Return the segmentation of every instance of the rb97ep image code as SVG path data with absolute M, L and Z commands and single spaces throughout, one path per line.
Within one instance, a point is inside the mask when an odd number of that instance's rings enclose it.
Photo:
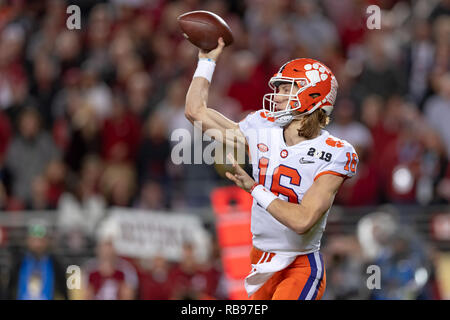
M 248 304 L 243 304 L 241 305 L 237 304 L 231 305 L 227 304 L 225 310 L 225 314 L 242 315 L 246 315 L 244 314 L 251 315 L 249 314 L 262 315 L 268 309 L 268 305 L 260 304 L 262 305 Z

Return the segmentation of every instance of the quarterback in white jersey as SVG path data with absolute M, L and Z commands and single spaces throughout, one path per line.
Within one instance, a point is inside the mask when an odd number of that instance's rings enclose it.
M 262 110 L 251 114 L 239 123 L 239 127 L 246 137 L 248 142 L 254 180 L 275 194 L 279 199 L 293 203 L 301 203 L 303 196 L 313 184 L 316 179 L 325 174 L 330 174 L 349 178 L 354 173 L 351 169 L 351 160 L 355 152 L 351 145 L 330 135 L 325 129 L 316 137 L 288 147 L 283 138 L 283 128 L 267 120 Z M 253 203 L 252 212 L 251 230 L 253 235 L 253 244 L 258 248 L 264 251 L 282 251 L 306 254 L 319 250 L 321 237 L 325 227 L 328 211 L 323 214 L 307 232 L 300 234 L 278 221 L 271 215 L 255 200 Z
M 344 180 L 355 174 L 358 160 L 355 150 L 348 142 L 332 136 L 324 128 L 328 123 L 337 93 L 337 82 L 332 72 L 321 62 L 311 59 L 296 59 L 285 63 L 268 82 L 274 93 L 265 94 L 263 108 L 249 115 L 239 123 L 235 123 L 206 105 L 209 87 L 216 62 L 225 44 L 220 37 L 217 49 L 207 52 L 200 50 L 198 66 L 187 94 L 185 113 L 190 122 L 201 121 L 203 130 L 216 129 L 223 133 L 217 140 L 234 146 L 236 140 L 239 147 L 248 150 L 253 169 L 253 179 L 230 156 L 234 169 L 234 173 L 226 172 L 227 177 L 254 197 L 251 215 L 251 229 L 253 237 L 253 248 L 251 254 L 252 270 L 245 282 L 248 295 L 253 299 L 321 299 L 326 285 L 326 275 L 320 245 L 329 211 L 336 193 Z

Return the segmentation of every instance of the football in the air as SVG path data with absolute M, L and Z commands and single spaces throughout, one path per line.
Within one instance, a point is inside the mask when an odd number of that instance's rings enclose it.
M 226 46 L 227 46 L 233 43 L 233 38 L 231 30 L 225 21 L 218 15 L 208 11 L 199 10 L 201 11 L 193 11 L 182 14 L 177 19 L 184 36 L 188 40 L 196 46 L 204 50 L 209 51 L 217 47 L 219 37 L 222 37 Z

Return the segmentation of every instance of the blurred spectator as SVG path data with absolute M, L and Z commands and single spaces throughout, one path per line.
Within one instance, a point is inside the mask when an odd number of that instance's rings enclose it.
M 61 88 L 56 94 L 53 100 L 51 108 L 53 117 L 55 121 L 63 119 L 67 116 L 70 120 L 77 110 L 79 106 L 83 104 L 83 100 L 81 94 L 80 87 L 81 73 L 78 68 L 72 68 L 67 71 L 62 78 Z
M 371 131 L 373 142 L 373 148 L 377 154 L 381 155 L 385 153 L 385 149 L 389 143 L 396 140 L 399 135 L 400 125 L 402 121 L 402 113 L 406 109 L 404 108 L 405 102 L 399 95 L 390 96 L 385 102 L 380 96 L 372 95 L 365 99 L 363 103 L 362 118 L 363 121 Z
M 380 289 L 369 291 L 371 299 L 407 300 L 416 299 L 434 299 L 436 294 L 433 289 L 434 268 L 430 261 L 431 257 L 424 242 L 410 225 L 408 217 L 402 217 L 394 210 L 386 208 L 386 210 L 371 213 L 363 217 L 358 223 L 357 230 L 358 238 L 364 254 L 364 259 L 368 265 L 377 265 L 381 271 Z
M 0 209 L 1 211 L 5 211 L 9 209 L 8 206 L 8 197 L 5 186 L 4 185 L 1 181 L 0 183 Z
M 15 135 L 10 145 L 6 158 L 6 166 L 10 171 L 13 178 L 12 193 L 25 203 L 31 201 L 32 195 L 32 189 L 31 187 L 33 179 L 43 172 L 47 165 L 53 160 L 58 158 L 59 154 L 51 138 L 48 133 L 42 130 L 40 124 L 40 117 L 36 109 L 30 108 L 26 108 L 21 114 L 19 121 L 19 133 Z
M 136 115 L 142 119 L 146 119 L 153 110 L 155 106 L 151 93 L 153 87 L 153 83 L 151 79 L 148 74 L 143 72 L 139 72 L 131 75 L 127 83 L 126 92 L 130 110 Z
M 79 177 L 80 189 L 80 196 L 83 198 L 101 194 L 101 179 L 104 171 L 103 164 L 104 164 L 98 155 L 92 154 L 88 154 L 83 160 Z
M 87 61 L 89 61 L 97 73 L 96 76 L 107 76 L 111 72 L 110 68 L 111 68 L 109 57 L 109 42 L 111 39 L 111 35 L 113 28 L 113 9 L 109 3 L 99 3 L 92 7 L 89 13 L 87 24 L 86 45 L 88 53 L 87 54 Z
M 166 124 L 167 130 L 167 136 L 170 137 L 173 131 L 177 129 L 185 129 L 192 133 L 193 130 L 192 125 L 186 118 L 184 113 L 185 95 L 187 91 L 188 87 L 188 83 L 186 79 L 182 78 L 177 78 L 170 83 L 166 97 L 156 107 L 156 113 L 154 114 L 161 118 Z
M 25 42 L 25 33 L 20 24 L 12 23 L 1 30 L 0 41 L 0 107 L 3 109 L 16 108 L 26 99 L 28 86 L 24 66 L 22 62 L 23 56 L 23 49 Z M 13 112 L 15 111 L 8 110 L 8 112 Z
M 450 203 L 450 165 L 448 162 L 444 177 L 439 181 L 436 187 L 436 190 L 437 196 L 445 202 Z
M 33 71 L 30 89 L 30 95 L 34 97 L 38 109 L 43 119 L 43 126 L 48 130 L 52 128 L 53 124 L 53 113 L 51 108 L 53 100 L 59 88 L 60 84 L 58 81 L 59 71 L 59 66 L 55 60 L 45 54 L 41 54 L 36 56 L 33 66 Z
M 397 139 L 387 142 L 382 154 L 380 156 L 380 161 L 379 172 L 385 194 L 389 202 L 400 203 L 414 203 L 416 200 L 415 194 L 416 190 L 416 185 L 420 163 L 420 158 L 422 150 L 420 142 L 417 138 L 416 133 L 417 128 L 414 127 L 414 121 L 406 114 L 415 112 L 399 100 L 392 107 L 398 109 L 398 135 Z
M 333 135 L 347 141 L 357 149 L 358 147 L 367 149 L 371 148 L 373 143 L 370 131 L 362 124 L 355 119 L 355 107 L 352 101 L 347 99 L 339 101 L 338 102 L 333 114 L 334 121 L 326 129 Z
M 423 249 L 416 245 L 421 243 L 412 240 L 411 235 L 406 231 L 400 231 L 394 235 L 389 241 L 389 246 L 385 247 L 378 257 L 373 262 L 382 269 L 381 276 L 380 290 L 371 290 L 371 299 L 380 300 L 408 300 L 421 298 L 426 299 L 432 298 L 426 287 L 429 277 L 429 270 L 425 260 Z
M 260 81 L 259 79 L 268 81 L 267 80 L 262 68 L 255 54 L 247 50 L 243 50 L 235 53 L 232 59 L 233 81 L 230 85 L 227 94 L 230 97 L 238 101 L 244 110 L 256 110 L 262 107 L 262 97 L 269 89 L 265 81 Z
M 123 96 L 119 94 L 116 94 L 113 99 L 113 106 L 112 115 L 106 119 L 101 130 L 102 152 L 103 159 L 107 162 L 126 162 L 130 163 L 135 161 L 141 137 L 141 124 L 139 119 L 135 114 L 131 113 Z
M 77 173 L 80 171 L 83 161 L 87 155 L 97 154 L 100 155 L 101 141 L 99 122 L 93 109 L 85 104 L 81 104 L 72 116 L 70 125 L 64 124 L 66 130 L 70 131 L 70 136 L 65 153 L 64 159 L 70 170 Z
M 294 11 L 291 15 L 292 22 L 295 33 L 295 41 L 306 49 L 306 55 L 319 60 L 323 60 L 325 53 L 338 44 L 338 36 L 336 28 L 330 20 L 320 12 L 318 3 L 312 0 L 298 0 L 294 2 Z
M 450 15 L 450 1 L 446 0 L 440 0 L 437 4 L 433 9 L 429 16 L 429 20 L 432 22 L 433 22 L 438 19 L 438 18 L 443 16 L 445 17 Z
M 448 158 L 444 143 L 436 130 L 435 130 L 423 121 L 421 127 L 417 129 L 420 130 L 419 140 L 420 140 L 423 150 L 421 156 L 417 191 L 416 194 L 417 200 L 420 204 L 425 205 L 439 202 L 440 200 L 435 190 L 439 182 L 445 179 L 446 170 L 449 164 Z
M 136 194 L 136 173 L 133 167 L 128 164 L 109 164 L 104 170 L 100 182 L 100 187 L 108 207 L 117 206 L 128 207 L 132 206 L 133 201 Z
M 231 97 L 226 94 L 223 89 L 217 86 L 215 86 L 210 89 L 208 97 L 209 102 L 212 107 L 213 105 L 215 109 L 224 115 L 228 118 L 234 121 L 239 122 L 242 118 L 243 113 L 242 112 L 242 107 L 240 103 L 235 99 Z
M 8 189 L 10 185 L 11 181 L 9 172 L 5 167 L 5 162 L 6 154 L 8 149 L 12 134 L 12 130 L 9 118 L 1 109 L 0 112 L 0 210 L 6 210 L 10 209 L 9 206 Z
M 149 180 L 143 184 L 140 195 L 139 200 L 135 207 L 146 210 L 162 210 L 166 209 L 168 205 L 166 199 L 162 185 L 156 181 Z
M 67 71 L 73 68 L 78 68 L 80 67 L 84 57 L 82 55 L 82 46 L 80 38 L 80 34 L 74 30 L 62 29 L 58 35 L 56 39 L 55 45 L 54 52 L 56 56 L 60 63 L 61 69 L 61 75 L 64 76 Z
M 66 168 L 63 162 L 59 160 L 52 160 L 48 165 L 45 171 L 45 177 L 47 185 L 46 192 L 46 197 L 48 200 L 51 209 L 56 209 L 59 198 L 66 188 L 65 183 L 66 172 Z
M 326 276 L 327 286 L 323 299 L 326 300 L 355 300 L 366 299 L 367 295 L 362 284 L 364 284 L 364 259 L 361 252 L 361 249 L 356 239 L 350 236 L 341 235 L 332 237 L 326 241 L 327 244 L 324 248 L 324 259 L 327 263 L 327 272 Z
M 351 57 L 354 57 L 361 48 L 363 46 L 364 38 L 368 30 L 366 24 L 366 20 L 367 18 L 365 2 L 357 2 L 350 0 L 341 0 L 339 3 L 331 0 L 324 0 L 323 3 L 324 10 L 336 26 L 339 35 L 341 48 Z
M 380 96 L 374 95 L 368 95 L 363 101 L 361 107 L 360 121 L 371 131 L 374 141 L 374 145 L 377 141 L 374 136 L 377 131 L 383 130 L 383 118 L 384 100 Z M 375 149 L 378 145 L 373 146 Z
M 80 178 L 71 178 L 66 190 L 59 198 L 57 209 L 57 225 L 62 235 L 68 235 L 80 232 L 86 237 L 93 239 L 99 223 L 105 214 L 106 205 L 105 200 L 100 192 L 100 181 L 102 173 L 102 162 L 97 156 L 89 156 L 84 159 L 81 171 Z
M 97 119 L 101 121 L 111 115 L 113 106 L 113 101 L 111 89 L 102 81 L 99 66 L 94 64 L 95 62 L 90 60 L 86 60 L 81 67 L 80 92 L 86 104 L 87 104 L 93 109 Z
M 376 149 L 372 149 L 373 143 L 372 137 L 370 132 L 364 125 L 359 122 L 355 121 L 355 108 L 351 100 L 344 100 L 338 102 L 336 107 L 334 120 L 328 128 L 329 132 L 334 135 L 347 141 L 353 145 L 358 155 L 359 161 L 357 173 L 354 179 L 350 179 L 344 183 L 336 196 L 336 204 L 348 206 L 353 206 L 372 205 L 377 204 L 380 198 L 380 181 L 378 177 L 377 166 L 374 159 L 377 154 Z
M 32 193 L 30 202 L 26 204 L 25 209 L 30 210 L 49 210 L 53 209 L 51 205 L 47 196 L 48 186 L 47 179 L 43 176 L 38 176 L 33 179 L 31 190 L 32 188 Z
M 447 73 L 441 76 L 439 83 L 438 92 L 427 100 L 424 107 L 425 115 L 430 124 L 440 135 L 445 144 L 447 152 L 447 156 L 450 160 L 450 127 L 447 120 L 450 119 L 450 73 Z
M 397 67 L 393 58 L 389 54 L 387 46 L 387 35 L 381 31 L 373 31 L 366 36 L 366 46 L 365 44 L 366 54 L 362 71 L 360 75 L 355 89 L 358 93 L 361 102 L 368 94 L 375 94 L 379 95 L 385 99 L 395 94 L 403 94 L 405 89 L 404 86 L 404 74 L 403 70 Z
M 421 118 L 417 110 L 407 105 L 396 105 L 400 117 L 398 138 L 388 143 L 380 159 L 382 166 L 378 167 L 388 201 L 393 202 L 407 202 L 411 203 L 418 202 L 425 204 L 430 202 L 433 198 L 434 191 L 433 189 L 436 182 L 443 174 L 446 164 L 446 158 L 442 143 L 435 133 Z
M 28 228 L 26 243 L 26 250 L 23 255 L 15 258 L 10 271 L 7 293 L 8 299 L 27 300 L 55 300 L 68 299 L 65 272 L 64 268 L 51 252 L 49 229 L 45 222 L 41 221 L 32 221 Z
M 12 134 L 12 129 L 9 117 L 1 110 L 0 111 L 0 167 L 2 167 L 4 162 L 6 153 L 8 149 Z
M 214 295 L 219 281 L 219 275 L 216 270 L 211 268 L 203 269 L 201 264 L 197 261 L 192 244 L 186 243 L 183 247 L 183 252 L 181 261 L 171 270 L 170 276 L 173 281 L 173 292 L 172 299 L 181 300 L 193 300 L 209 299 L 215 296 Z
M 170 271 L 171 265 L 163 256 L 159 255 L 148 259 L 144 259 L 140 262 L 138 270 L 139 280 L 139 294 L 138 299 L 143 300 L 169 300 L 173 295 L 172 279 L 170 276 Z
M 135 268 L 127 261 L 117 256 L 113 243 L 114 235 L 114 231 L 111 231 L 110 227 L 104 223 L 99 230 L 96 248 L 96 257 L 86 263 L 83 269 L 84 276 L 86 280 L 85 287 L 85 294 L 84 299 L 89 300 L 124 300 L 137 299 L 138 280 Z
M 168 175 L 167 169 L 167 165 L 170 160 L 171 148 L 167 136 L 167 126 L 164 120 L 159 114 L 153 114 L 147 118 L 143 128 L 143 138 L 139 147 L 136 166 L 138 171 L 139 183 L 140 186 L 149 179 L 154 179 L 163 182 Z
M 434 62 L 435 48 L 431 40 L 431 27 L 426 20 L 419 20 L 412 24 L 413 32 L 413 38 L 411 42 L 405 50 L 405 62 L 406 66 L 405 67 L 409 81 L 408 86 L 408 93 L 413 102 L 419 106 L 423 104 L 424 99 L 429 89 L 429 78 Z

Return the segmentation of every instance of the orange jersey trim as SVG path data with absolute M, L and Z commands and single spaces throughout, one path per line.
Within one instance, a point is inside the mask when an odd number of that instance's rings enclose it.
M 326 174 L 330 174 L 342 177 L 345 179 L 346 179 L 349 177 L 345 175 L 334 171 L 326 171 L 319 173 L 314 179 L 314 181 L 321 176 Z

